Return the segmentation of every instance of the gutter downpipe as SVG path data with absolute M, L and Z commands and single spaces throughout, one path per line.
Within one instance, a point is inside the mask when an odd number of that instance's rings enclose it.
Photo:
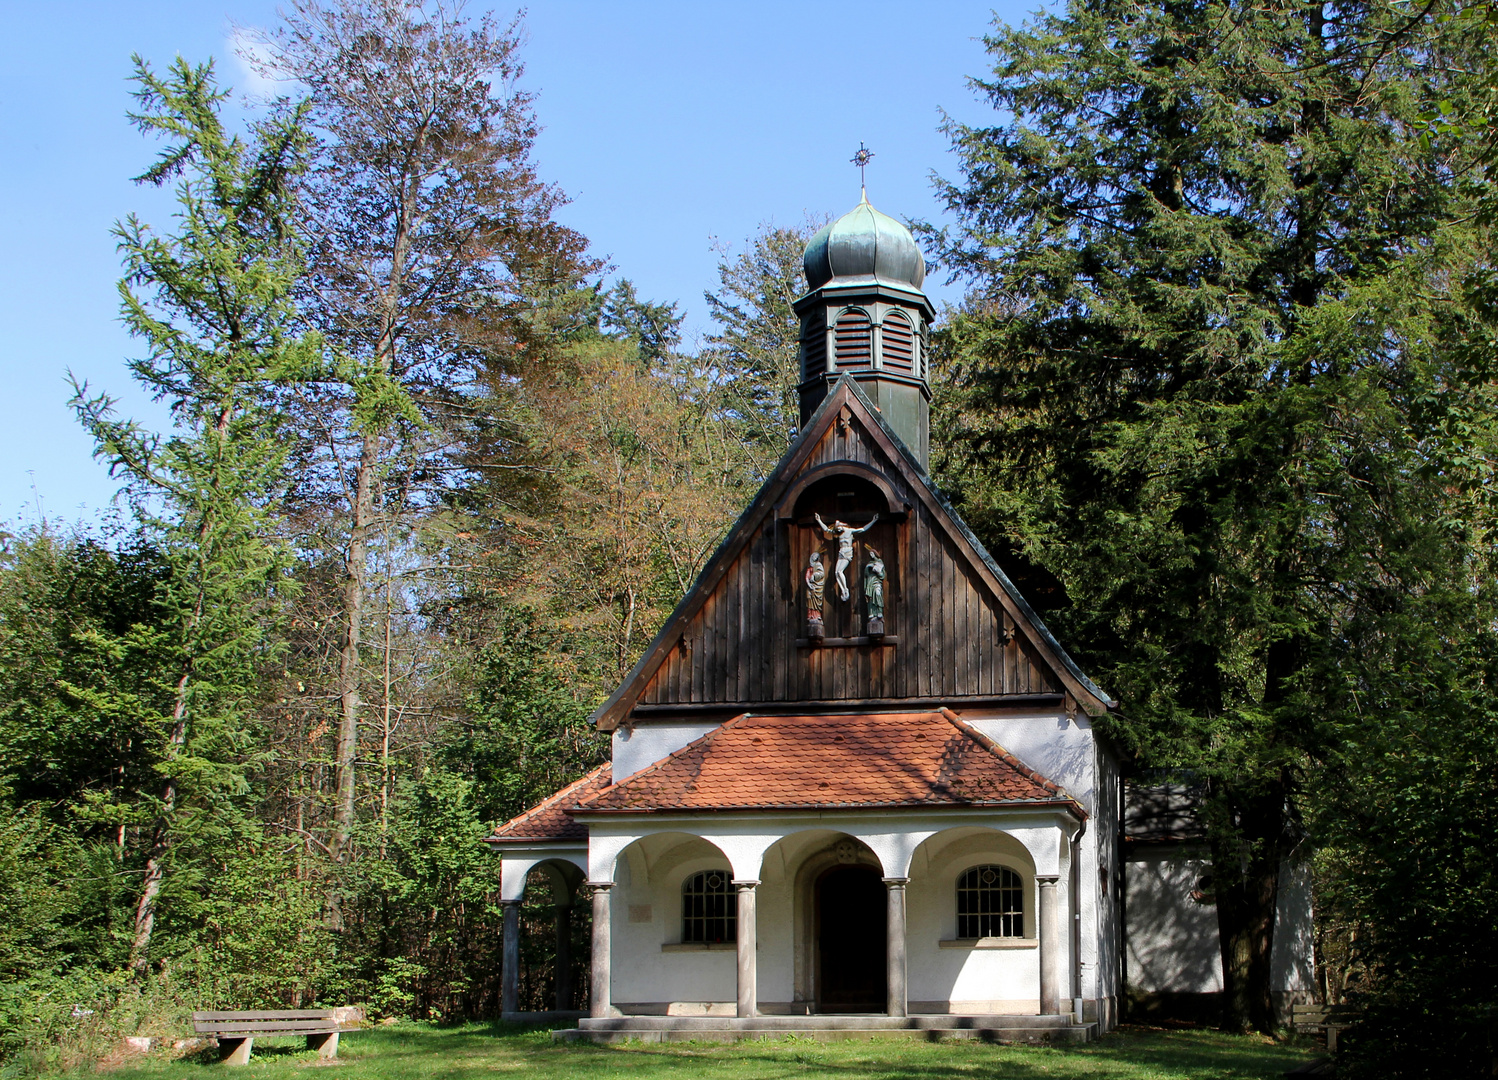
M 1070 838 L 1071 855 L 1069 873 L 1069 905 L 1072 917 L 1072 994 L 1075 1023 L 1081 1024 L 1083 1020 L 1082 978 L 1080 949 L 1082 934 L 1080 902 L 1080 850 L 1077 843 L 1086 833 L 1088 822 L 1084 819 L 1075 835 Z

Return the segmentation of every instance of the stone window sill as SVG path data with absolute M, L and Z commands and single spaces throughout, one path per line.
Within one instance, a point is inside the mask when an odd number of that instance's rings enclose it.
M 686 952 L 737 951 L 737 946 L 735 942 L 715 942 L 711 943 L 665 943 L 661 947 L 662 953 Z
M 1026 938 L 987 937 L 983 938 L 953 939 L 939 941 L 939 947 L 945 949 L 1032 949 L 1037 947 L 1038 943 L 1036 939 Z

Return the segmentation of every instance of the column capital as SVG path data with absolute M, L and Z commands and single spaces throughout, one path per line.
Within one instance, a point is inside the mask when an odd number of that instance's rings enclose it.
M 894 889 L 897 888 L 904 888 L 909 882 L 909 877 L 900 876 L 902 877 L 889 876 L 882 879 L 888 888 Z
M 738 891 L 753 890 L 761 883 L 759 879 L 731 879 L 731 883 Z
M 1059 875 L 1036 875 L 1036 882 L 1043 888 L 1053 887 L 1058 883 Z
M 586 883 L 596 890 L 608 890 L 615 886 L 615 881 L 590 881 Z
M 514 898 L 512 899 L 502 899 L 499 901 L 502 907 L 517 907 L 524 902 L 523 898 Z

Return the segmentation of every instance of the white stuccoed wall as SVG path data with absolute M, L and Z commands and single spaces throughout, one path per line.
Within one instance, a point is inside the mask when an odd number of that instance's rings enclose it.
M 1094 737 L 1088 717 L 1080 713 L 1070 720 L 1063 712 L 1022 716 L 987 717 L 976 714 L 961 714 L 964 721 L 1005 748 L 1030 767 L 1061 786 L 1080 801 L 1090 815 L 1095 814 Z
M 1210 861 L 1204 858 L 1179 858 L 1179 852 L 1163 851 L 1134 856 L 1126 866 L 1127 898 L 1127 967 L 1129 984 L 1134 989 L 1150 992 L 1208 993 L 1222 990 L 1216 907 L 1196 903 L 1189 895 L 1201 878 L 1210 873 Z
M 1308 991 L 1315 988 L 1314 969 L 1312 874 L 1310 860 L 1305 859 L 1288 860 L 1282 864 L 1277 901 L 1276 928 L 1271 957 L 1271 986 L 1274 991 Z
M 907 950 L 908 996 L 913 1010 L 962 1011 L 1014 1014 L 1035 1014 L 1039 1004 L 1039 954 L 1037 937 L 1038 890 L 1035 884 L 1033 863 L 1023 848 L 1006 836 L 975 833 L 945 844 L 941 835 L 919 851 L 911 867 L 907 896 Z M 1016 870 L 1026 884 L 1025 938 L 1014 947 L 997 949 L 942 948 L 940 942 L 957 938 L 956 887 L 958 878 L 969 866 L 993 862 Z M 1065 906 L 1065 893 L 1058 893 L 1058 900 Z
M 1027 1011 L 1038 998 L 1038 952 L 1033 949 L 979 950 L 941 949 L 938 941 L 955 936 L 955 901 L 951 895 L 952 883 L 915 873 L 908 893 L 910 1000 L 1005 1003 L 1002 1011 Z M 1100 969 L 1098 912 L 1097 747 L 1088 718 L 1056 712 L 1017 716 L 964 715 L 964 720 L 1076 797 L 1093 817 L 1075 855 L 1080 861 L 1082 994 L 1085 998 L 1115 992 Z M 673 940 L 671 927 L 679 920 L 677 885 L 653 882 L 620 890 L 638 898 L 616 896 L 614 994 L 616 1001 L 733 1001 L 735 960 L 731 952 L 661 953 L 659 942 Z M 759 891 L 759 972 L 761 1001 L 790 1001 L 793 987 L 791 882 L 765 866 Z M 612 742 L 614 782 L 629 777 L 720 726 L 717 722 L 673 721 L 637 725 L 633 732 L 617 730 Z M 1064 928 L 1064 996 L 1071 997 L 1071 911 L 1069 883 L 1070 852 L 1062 855 L 1058 891 Z M 629 922 L 630 903 L 651 908 L 650 926 Z
M 1101 925 L 1098 879 L 1099 851 L 1111 851 L 1113 823 L 1111 795 L 1099 791 L 1100 766 L 1098 745 L 1089 718 L 1080 711 L 1071 717 L 1061 711 L 1023 715 L 987 716 L 963 713 L 963 719 L 1040 774 L 1061 786 L 1081 803 L 1090 816 L 1086 831 L 1078 843 L 1076 857 L 1079 861 L 1079 911 L 1071 911 L 1069 876 L 1058 882 L 1058 893 L 1066 896 L 1067 956 L 1063 996 L 1069 999 L 1073 993 L 1070 923 L 1074 914 L 1080 913 L 1081 997 L 1091 999 L 1116 993 L 1101 966 L 1110 960 L 1110 947 L 1101 937 L 1104 932 L 1117 933 L 1116 927 Z
M 1128 972 L 1130 986 L 1148 992 L 1208 993 L 1222 990 L 1220 949 L 1216 907 L 1195 903 L 1189 896 L 1199 880 L 1211 872 L 1211 862 L 1202 854 L 1184 859 L 1179 851 L 1163 850 L 1134 857 L 1127 866 Z M 1288 861 L 1282 864 L 1271 965 L 1271 989 L 1275 991 L 1309 990 L 1314 987 L 1312 905 L 1310 866 L 1304 861 Z
M 683 721 L 672 721 L 637 725 L 632 732 L 622 728 L 616 729 L 612 737 L 612 779 L 615 784 L 640 771 L 720 726 L 719 722 Z

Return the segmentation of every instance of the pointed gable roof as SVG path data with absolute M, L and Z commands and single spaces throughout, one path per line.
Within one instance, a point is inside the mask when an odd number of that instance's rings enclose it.
M 625 722 L 684 635 L 730 570 L 795 486 L 814 470 L 813 455 L 840 417 L 851 416 L 914 496 L 944 540 L 1002 608 L 1038 663 L 1055 675 L 1055 680 L 1088 715 L 1100 715 L 1117 704 L 1087 678 L 938 490 L 935 484 L 852 378 L 845 374 L 839 379 L 782 458 L 769 479 L 741 515 L 693 585 L 619 687 L 592 715 L 599 729 L 609 732 Z M 868 468 L 850 461 L 849 469 Z
M 651 766 L 579 802 L 575 813 L 675 811 L 679 810 L 767 810 L 861 808 L 1064 806 L 1085 819 L 1085 812 L 1074 797 L 946 709 L 938 711 L 820 716 L 746 713 L 726 723 Z

